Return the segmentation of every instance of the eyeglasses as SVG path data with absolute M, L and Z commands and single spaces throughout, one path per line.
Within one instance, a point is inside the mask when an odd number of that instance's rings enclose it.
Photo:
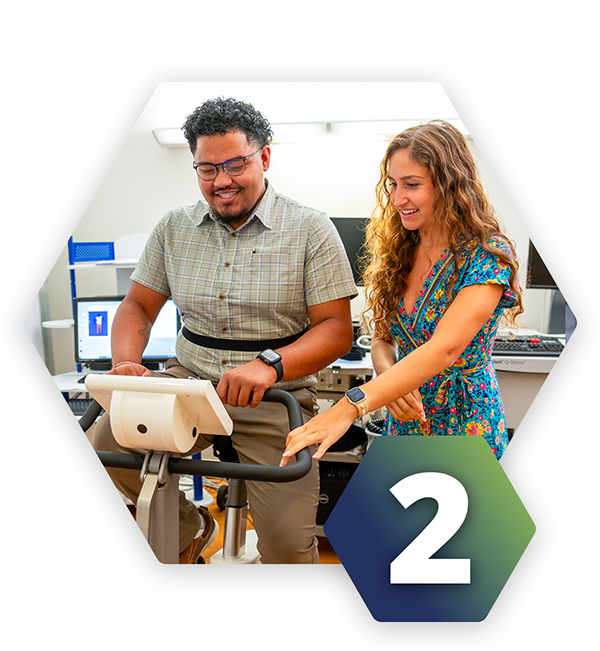
M 193 168 L 201 179 L 205 181 L 212 181 L 217 177 L 220 166 L 223 170 L 223 172 L 233 177 L 242 175 L 245 170 L 247 160 L 262 150 L 262 147 L 252 154 L 244 157 L 234 158 L 218 164 L 202 163 L 193 163 Z

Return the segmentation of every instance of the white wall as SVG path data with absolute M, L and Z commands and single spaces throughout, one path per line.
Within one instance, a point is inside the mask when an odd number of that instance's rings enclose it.
M 518 320 L 519 326 L 529 328 L 541 332 L 547 332 L 550 306 L 552 295 L 551 290 L 525 289 L 529 237 L 509 203 L 504 193 L 492 175 L 479 149 L 473 140 L 469 139 L 470 147 L 480 171 L 484 188 L 500 219 L 508 236 L 515 242 L 519 264 L 520 282 L 523 292 L 523 301 L 525 312 Z
M 75 241 L 112 241 L 132 233 L 148 233 L 167 210 L 179 205 L 195 202 L 200 196 L 195 174 L 192 169 L 192 156 L 187 148 L 165 149 L 158 146 L 151 132 L 133 134 L 126 143 L 92 199 L 73 234 Z M 283 144 L 273 146 L 271 167 L 266 176 L 278 191 L 315 208 L 326 211 L 330 216 L 368 216 L 372 210 L 379 167 L 386 146 L 386 142 L 331 142 Z M 47 320 L 71 317 L 71 307 L 67 252 L 65 247 L 41 291 L 42 319 Z M 516 243 L 523 270 L 527 252 L 527 236 L 501 190 L 490 173 L 477 147 L 470 141 L 474 155 L 480 167 L 485 187 L 509 234 Z M 60 373 L 74 369 L 72 330 L 52 330 L 48 338 L 47 365 L 52 373 Z M 77 271 L 77 292 L 79 296 L 108 295 L 116 293 L 115 271 L 109 268 Z M 521 320 L 522 325 L 543 331 L 544 292 L 529 290 L 526 294 L 526 315 Z

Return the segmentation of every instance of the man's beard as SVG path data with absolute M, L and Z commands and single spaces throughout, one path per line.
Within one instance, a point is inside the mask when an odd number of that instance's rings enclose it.
M 217 220 L 229 225 L 234 224 L 240 224 L 244 222 L 253 215 L 264 194 L 264 191 L 250 210 L 243 209 L 235 213 L 223 214 L 216 210 L 215 208 L 211 207 L 211 210 L 214 216 Z
M 244 220 L 248 217 L 248 212 L 244 211 L 232 214 L 225 215 L 212 209 L 213 214 L 216 219 L 221 222 L 229 225 L 234 224 L 240 222 Z

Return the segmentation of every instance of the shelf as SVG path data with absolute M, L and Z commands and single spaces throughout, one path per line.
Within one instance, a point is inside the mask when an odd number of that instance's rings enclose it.
M 63 319 L 61 320 L 56 320 L 46 321 L 42 322 L 42 327 L 50 329 L 61 329 L 72 328 L 74 325 L 74 319 Z
M 357 457 L 357 455 L 352 454 L 348 454 L 345 452 L 331 452 L 327 451 L 321 459 L 323 461 L 340 463 L 344 463 L 357 464 L 361 462 Z
M 132 259 L 110 260 L 97 261 L 93 262 L 72 264 L 67 266 L 67 269 L 71 270 L 75 270 L 87 268 L 107 267 L 116 268 L 133 268 L 137 265 L 138 259 L 133 257 Z

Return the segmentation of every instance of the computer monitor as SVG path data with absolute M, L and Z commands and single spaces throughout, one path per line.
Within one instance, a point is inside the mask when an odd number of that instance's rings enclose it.
M 123 297 L 99 297 L 75 298 L 74 305 L 75 359 L 77 363 L 87 366 L 95 370 L 108 370 L 111 366 L 111 330 L 115 315 Z M 162 362 L 175 356 L 176 339 L 180 324 L 177 309 L 173 301 L 169 299 L 162 308 L 152 328 L 149 341 L 143 354 L 142 363 L 150 368 L 156 368 Z
M 360 218 L 354 217 L 332 217 L 332 221 L 339 233 L 347 254 L 352 270 L 355 284 L 358 286 L 363 286 L 362 275 L 359 260 L 366 253 L 365 244 L 365 228 L 370 218 L 364 217 Z
M 526 287 L 534 289 L 554 290 L 551 295 L 548 318 L 548 323 L 547 330 L 548 334 L 565 334 L 568 341 L 575 327 L 576 323 L 572 312 L 566 302 L 556 282 L 548 270 L 545 264 L 530 240 L 529 245 L 528 257 L 527 282 Z
M 542 259 L 531 241 L 529 241 L 527 282 L 526 286 L 529 288 L 540 289 L 558 289 L 557 285 Z

